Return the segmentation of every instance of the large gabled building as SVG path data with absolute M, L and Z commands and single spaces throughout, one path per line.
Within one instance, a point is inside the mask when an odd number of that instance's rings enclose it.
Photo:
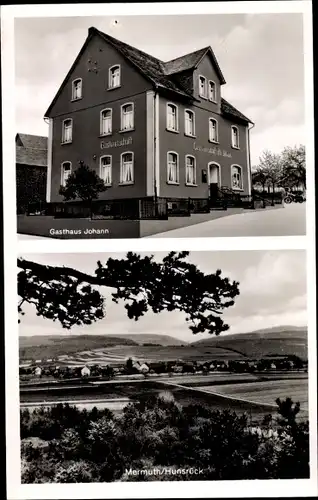
M 243 114 L 221 97 L 221 89 L 226 81 L 210 46 L 170 61 L 164 62 L 93 28 L 89 28 L 88 37 L 45 115 L 49 120 L 48 165 L 48 180 L 47 201 L 62 201 L 59 191 L 60 185 L 65 183 L 68 176 L 82 161 L 98 172 L 109 188 L 101 195 L 100 199 L 119 199 L 153 197 L 172 199 L 215 197 L 219 187 L 225 187 L 244 195 L 251 195 L 251 173 L 249 155 L 249 128 L 252 122 Z

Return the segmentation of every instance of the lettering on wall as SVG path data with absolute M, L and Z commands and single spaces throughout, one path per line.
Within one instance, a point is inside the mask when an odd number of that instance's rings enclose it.
M 115 147 L 119 147 L 123 146 L 130 145 L 134 142 L 133 141 L 132 137 L 128 137 L 127 139 L 125 138 L 115 141 L 110 141 L 104 142 L 106 141 L 101 141 L 100 148 L 102 149 L 106 149 Z
M 232 154 L 231 153 L 214 146 L 215 147 L 205 147 L 198 145 L 195 142 L 193 145 L 193 149 L 197 151 L 200 151 L 215 155 L 220 156 L 232 158 Z

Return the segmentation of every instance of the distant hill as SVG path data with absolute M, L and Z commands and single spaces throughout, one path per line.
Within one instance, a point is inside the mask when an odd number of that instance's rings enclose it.
M 307 359 L 308 355 L 307 350 L 307 327 L 279 326 L 246 333 L 223 335 L 219 337 L 213 337 L 196 341 L 190 344 L 194 347 L 201 349 L 216 348 L 237 350 L 247 356 L 256 358 L 268 355 L 297 355 L 303 359 Z
M 27 359 L 41 359 L 54 358 L 64 355 L 72 355 L 79 352 L 119 346 L 138 346 L 142 344 L 149 344 L 163 346 L 179 346 L 186 343 L 167 335 L 147 334 L 109 334 L 105 335 L 49 335 L 27 336 L 20 336 L 19 341 L 19 354 L 20 360 Z

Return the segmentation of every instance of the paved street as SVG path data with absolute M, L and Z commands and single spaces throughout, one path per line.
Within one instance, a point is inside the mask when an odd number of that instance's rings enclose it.
M 171 238 L 184 237 L 216 237 L 273 236 L 298 236 L 305 235 L 306 229 L 306 203 L 300 204 L 293 203 L 282 208 L 269 209 L 253 211 L 247 211 L 243 213 L 229 216 L 214 220 L 162 233 L 149 236 L 151 238 L 160 238 L 167 237 Z
M 161 233 L 148 236 L 148 238 L 160 238 L 167 237 L 171 238 L 184 237 L 219 237 L 270 236 L 298 236 L 305 235 L 306 227 L 306 204 L 297 204 L 293 203 L 282 208 L 273 209 L 269 208 L 264 210 L 248 211 L 239 214 L 231 215 L 214 220 Z M 44 237 L 31 236 L 18 234 L 18 240 L 49 240 Z

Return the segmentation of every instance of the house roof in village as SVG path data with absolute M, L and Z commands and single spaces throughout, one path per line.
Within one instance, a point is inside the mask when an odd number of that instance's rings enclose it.
M 196 68 L 204 56 L 207 54 L 211 57 L 215 68 L 222 84 L 226 82 L 211 47 L 206 47 L 201 49 L 169 61 L 164 62 L 134 47 L 100 31 L 93 27 L 88 29 L 88 36 L 82 48 L 47 111 L 45 116 L 49 116 L 50 112 L 58 97 L 67 82 L 69 77 L 76 65 L 92 37 L 97 35 L 110 44 L 117 50 L 150 81 L 159 89 L 170 91 L 188 99 L 197 100 L 180 82 L 177 82 L 169 77 L 188 70 Z M 227 114 L 248 122 L 251 121 L 226 101 L 222 99 L 222 104 L 221 109 L 225 110 Z
M 245 122 L 254 123 L 236 108 L 223 98 L 221 98 L 221 110 L 224 115 L 233 116 Z
M 41 136 L 21 133 L 17 133 L 16 136 L 16 144 L 17 146 L 21 146 L 27 148 L 37 149 L 40 150 L 47 150 L 48 146 L 48 138 L 44 136 Z

